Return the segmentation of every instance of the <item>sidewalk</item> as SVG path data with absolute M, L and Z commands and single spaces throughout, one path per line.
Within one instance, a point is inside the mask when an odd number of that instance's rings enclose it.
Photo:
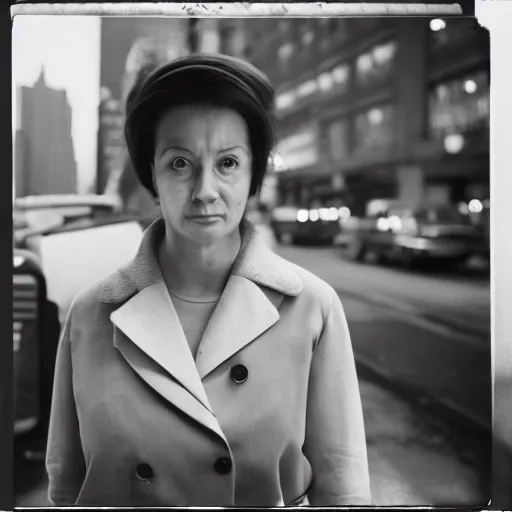
M 374 382 L 361 378 L 360 385 L 365 419 L 373 503 L 377 506 L 485 506 L 490 496 L 490 470 L 485 468 L 480 460 L 472 464 L 464 458 L 464 447 L 455 445 L 446 431 L 438 424 L 390 392 L 378 386 Z

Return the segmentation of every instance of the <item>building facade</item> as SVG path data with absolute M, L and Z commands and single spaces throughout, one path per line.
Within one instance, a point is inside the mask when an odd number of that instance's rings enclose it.
M 67 99 L 66 91 L 49 88 L 45 81 L 43 70 L 33 87 L 19 87 L 16 96 L 16 129 L 14 145 L 14 169 L 15 197 L 21 197 L 32 195 L 77 193 L 77 169 L 71 132 L 72 112 Z
M 96 193 L 118 193 L 121 187 L 124 195 L 122 201 L 127 209 L 140 211 L 144 215 L 153 215 L 155 208 L 154 201 L 145 190 L 139 186 L 134 176 L 123 176 L 124 173 L 133 173 L 132 167 L 126 163 L 127 156 L 124 137 L 124 106 L 127 97 L 141 68 L 148 65 L 158 65 L 164 62 L 183 55 L 188 51 L 188 19 L 154 18 L 101 18 L 101 58 L 100 73 L 101 101 L 99 107 L 98 154 Z
M 489 36 L 473 19 L 428 20 L 424 18 L 343 18 L 275 19 L 246 19 L 244 25 L 246 57 L 269 76 L 277 91 L 276 105 L 278 121 L 278 186 L 280 203 L 313 206 L 317 203 L 349 207 L 356 214 L 362 214 L 368 199 L 398 197 L 413 202 L 424 199 L 442 202 L 468 201 L 473 198 L 489 199 Z

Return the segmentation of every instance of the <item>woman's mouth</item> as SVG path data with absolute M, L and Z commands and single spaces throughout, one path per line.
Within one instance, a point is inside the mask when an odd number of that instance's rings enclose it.
M 223 215 L 217 214 L 201 214 L 199 215 L 190 215 L 186 217 L 187 219 L 200 224 L 209 224 L 217 222 L 223 219 L 224 217 Z

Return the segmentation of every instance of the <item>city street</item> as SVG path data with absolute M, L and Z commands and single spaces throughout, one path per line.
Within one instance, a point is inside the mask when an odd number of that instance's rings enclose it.
M 499 356 L 491 360 L 491 295 L 488 262 L 491 243 L 490 155 L 490 34 L 475 19 L 386 16 L 340 17 L 320 16 L 222 17 L 87 16 L 63 21 L 54 16 L 17 17 L 13 34 L 13 55 L 18 65 L 13 76 L 14 274 L 37 273 L 46 282 L 26 287 L 20 280 L 13 296 L 13 310 L 22 320 L 37 318 L 36 292 L 58 307 L 59 319 L 64 322 L 74 297 L 83 287 L 104 278 L 134 257 L 148 221 L 161 214 L 162 205 L 175 203 L 177 188 L 150 190 L 154 171 L 146 164 L 158 155 L 143 154 L 181 126 L 179 154 L 170 161 L 187 160 L 193 173 L 165 173 L 166 179 L 179 179 L 194 206 L 183 203 L 183 215 L 195 211 L 195 203 L 221 199 L 210 213 L 241 204 L 236 182 L 223 179 L 230 174 L 210 172 L 217 169 L 217 147 L 241 148 L 251 157 L 251 166 L 233 157 L 238 169 L 251 170 L 250 199 L 244 209 L 278 254 L 324 279 L 339 295 L 348 320 L 363 404 L 373 499 L 377 506 L 487 506 L 491 492 L 492 418 L 492 363 L 500 362 L 499 380 L 509 378 Z M 58 337 L 55 326 L 41 328 L 41 337 L 27 335 L 21 321 L 14 322 L 14 381 L 16 421 L 24 420 L 24 401 L 34 403 L 35 363 L 41 368 L 40 411 L 49 410 L 54 350 Z M 49 506 L 42 439 L 17 439 L 15 445 L 15 505 L 20 506 Z M 221 108 L 230 130 L 211 116 L 212 130 L 191 132 L 179 121 L 163 122 L 176 106 L 204 102 L 214 109 Z M 191 66 L 186 58 L 172 65 L 198 73 L 175 89 L 161 66 L 195 53 L 228 55 L 230 59 L 203 57 L 209 65 Z M 459 265 L 459 269 L 418 268 L 415 255 L 430 254 Z M 292 245 L 284 241 L 310 238 L 335 245 Z M 24 375 L 33 387 L 24 394 Z M 146 145 L 139 133 L 151 133 Z M 494 327 L 499 324 L 501 311 L 497 310 Z M 224 97 L 231 98 L 225 115 Z M 52 228 L 41 221 L 53 218 Z M 133 281 L 122 274 L 122 283 Z
M 327 280 L 340 294 L 349 322 L 358 368 L 365 417 L 374 505 L 485 505 L 490 495 L 490 439 L 477 426 L 490 422 L 490 361 L 489 339 L 481 336 L 489 327 L 489 286 L 485 278 L 410 273 L 397 269 L 352 263 L 340 258 L 340 249 L 279 246 L 278 252 Z M 42 506 L 46 504 L 46 479 L 42 461 L 18 462 L 16 466 L 17 481 L 16 506 Z M 454 324 L 467 323 L 464 334 L 456 334 Z
M 308 269 L 331 284 L 339 294 L 346 311 L 353 338 L 354 349 L 359 362 L 380 376 L 419 393 L 422 399 L 432 401 L 462 413 L 471 422 L 483 428 L 491 425 L 490 322 L 490 285 L 486 275 L 464 275 L 451 273 L 407 272 L 398 268 L 349 262 L 343 259 L 339 248 L 316 248 L 280 246 L 278 252 L 286 258 Z

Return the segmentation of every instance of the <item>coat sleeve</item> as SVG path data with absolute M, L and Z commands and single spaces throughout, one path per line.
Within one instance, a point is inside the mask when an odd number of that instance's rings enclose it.
M 330 310 L 326 318 L 322 332 L 314 350 L 309 381 L 306 426 L 306 436 L 304 452 L 311 464 L 313 472 L 313 482 L 308 494 L 309 503 L 316 506 L 371 505 L 371 497 L 366 442 L 361 400 L 352 346 L 348 327 L 342 304 L 333 289 Z
M 63 506 L 74 505 L 78 497 L 85 475 L 85 462 L 80 439 L 79 427 L 73 387 L 70 333 L 72 312 L 69 313 L 61 337 L 57 351 L 53 392 L 46 457 L 46 467 L 49 479 L 48 497 L 55 506 Z

